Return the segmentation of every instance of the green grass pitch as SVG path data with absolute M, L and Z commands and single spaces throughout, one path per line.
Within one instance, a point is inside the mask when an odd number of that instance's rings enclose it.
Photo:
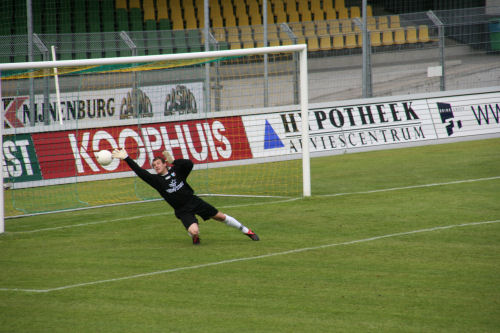
M 12 219 L 6 221 L 6 233 L 0 236 L 0 332 L 478 332 L 499 332 L 500 325 L 500 139 L 486 140 L 332 156 L 312 159 L 312 198 L 294 200 L 208 197 L 207 201 L 251 227 L 261 236 L 261 242 L 253 242 L 235 230 L 213 221 L 200 223 L 202 245 L 193 247 L 184 229 L 163 201 Z

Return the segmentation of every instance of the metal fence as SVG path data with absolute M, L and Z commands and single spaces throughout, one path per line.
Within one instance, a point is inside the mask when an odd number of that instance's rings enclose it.
M 369 76 L 362 77 L 362 27 L 360 19 L 332 20 L 269 25 L 267 29 L 268 45 L 283 45 L 297 43 L 307 43 L 309 52 L 309 94 L 311 103 L 363 97 L 363 85 L 370 83 L 369 96 L 383 96 L 480 87 L 500 85 L 499 31 L 494 31 L 500 24 L 495 25 L 495 17 L 486 15 L 484 7 L 393 15 L 379 15 L 368 18 L 368 33 L 371 45 L 368 69 Z M 34 34 L 32 60 L 38 61 L 51 59 L 50 50 L 52 45 L 56 46 L 57 56 L 59 60 L 204 51 L 204 41 L 203 29 L 188 30 L 172 30 L 66 34 Z M 226 49 L 264 46 L 264 26 L 211 28 L 208 43 L 211 49 Z M 28 37 L 24 35 L 0 36 L 0 62 L 28 61 Z M 213 80 L 224 85 L 224 77 L 213 77 L 223 72 L 212 70 L 210 74 Z

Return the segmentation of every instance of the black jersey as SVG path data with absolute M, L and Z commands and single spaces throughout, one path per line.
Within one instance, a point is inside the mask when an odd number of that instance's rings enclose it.
M 186 159 L 178 159 L 173 162 L 173 166 L 171 167 L 166 175 L 152 174 L 146 170 L 142 169 L 132 158 L 128 157 L 125 160 L 132 170 L 143 180 L 159 192 L 162 197 L 176 210 L 181 208 L 186 204 L 191 201 L 194 195 L 194 191 L 187 182 L 187 178 L 193 167 L 193 161 Z

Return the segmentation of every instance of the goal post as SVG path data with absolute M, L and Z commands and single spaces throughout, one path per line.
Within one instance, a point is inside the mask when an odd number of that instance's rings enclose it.
M 3 157 L 2 179 L 10 189 L 2 193 L 9 206 L 8 216 L 136 201 L 158 197 L 118 160 L 107 166 L 100 166 L 94 158 L 99 149 L 111 149 L 125 145 L 131 156 L 143 167 L 151 170 L 151 160 L 162 150 L 168 150 L 177 158 L 189 158 L 195 161 L 195 171 L 190 176 L 190 182 L 198 194 L 267 197 L 311 196 L 309 147 L 309 129 L 308 118 L 307 46 L 295 45 L 173 54 L 91 59 L 0 64 L 2 95 L 2 116 L 6 116 L 2 123 Z M 60 86 L 60 101 L 56 103 L 53 70 L 57 69 Z M 25 85 L 30 78 L 35 81 L 35 96 L 27 96 Z M 99 198 L 111 187 L 119 189 L 113 198 Z M 269 61 L 268 72 L 263 76 L 263 60 Z M 29 98 L 34 98 L 35 111 L 29 109 Z

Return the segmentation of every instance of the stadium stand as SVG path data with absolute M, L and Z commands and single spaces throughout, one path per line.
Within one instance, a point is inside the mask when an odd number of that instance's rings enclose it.
M 204 49 L 201 30 L 204 26 L 204 0 L 108 0 L 92 1 L 53 0 L 33 2 L 33 26 L 34 32 L 51 36 L 45 38 L 58 47 L 58 59 L 76 59 L 130 55 L 130 50 L 124 50 L 124 43 L 110 33 L 123 31 L 133 34 L 138 54 L 151 54 L 196 51 Z M 268 0 L 268 45 L 285 45 L 293 42 L 292 38 L 278 28 L 278 24 L 287 24 L 295 35 L 297 42 L 307 42 L 310 52 L 359 48 L 362 44 L 361 29 L 353 24 L 353 19 L 362 17 L 359 2 L 339 0 L 312 1 L 308 0 Z M 262 0 L 209 0 L 210 10 L 209 16 L 212 33 L 220 48 L 245 48 L 263 45 L 262 12 Z M 427 25 L 402 19 L 398 14 L 374 16 L 372 6 L 367 6 L 368 24 L 372 46 L 398 46 L 434 42 Z M 1 25 L 0 36 L 26 35 L 26 1 L 4 0 L 1 7 L 6 25 Z M 2 61 L 27 61 L 26 44 L 11 37 L 11 55 L 0 55 Z M 36 54 L 37 60 L 41 60 L 41 54 Z

